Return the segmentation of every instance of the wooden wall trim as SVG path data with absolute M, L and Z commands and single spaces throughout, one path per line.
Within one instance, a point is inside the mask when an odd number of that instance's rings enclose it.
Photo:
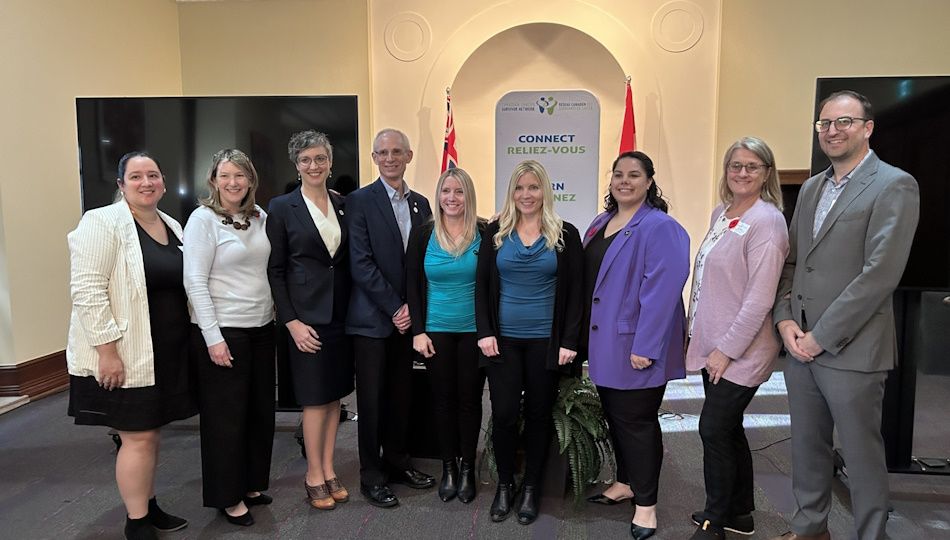
M 69 380 L 66 365 L 65 350 L 56 352 L 12 366 L 0 366 L 0 397 L 19 396 L 27 395 L 33 400 L 68 388 Z
M 801 185 L 812 175 L 808 169 L 786 169 L 784 170 L 779 170 L 778 172 L 781 185 Z

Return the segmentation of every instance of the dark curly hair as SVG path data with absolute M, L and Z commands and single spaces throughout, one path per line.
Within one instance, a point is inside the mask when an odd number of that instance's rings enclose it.
M 655 171 L 652 159 L 644 153 L 639 151 L 628 151 L 619 155 L 612 164 L 611 171 L 616 170 L 618 163 L 625 158 L 631 158 L 639 161 L 651 183 L 647 191 L 646 202 L 665 213 L 669 212 L 670 205 L 663 195 L 654 178 Z M 607 193 L 604 198 L 604 209 L 609 212 L 615 211 L 618 206 L 617 202 L 608 188 Z

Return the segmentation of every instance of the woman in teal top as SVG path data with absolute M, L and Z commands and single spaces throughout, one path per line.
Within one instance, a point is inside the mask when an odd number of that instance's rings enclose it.
M 412 229 L 407 248 L 407 294 L 412 326 L 414 349 L 424 357 L 431 382 L 438 442 L 443 465 L 443 474 L 439 489 L 439 497 L 446 502 L 456 497 L 464 503 L 470 503 L 476 496 L 474 465 L 481 419 L 484 378 L 478 365 L 474 308 L 474 296 L 477 255 L 481 242 L 480 225 L 477 217 L 474 186 L 469 174 L 455 167 L 443 173 L 438 180 L 433 221 Z

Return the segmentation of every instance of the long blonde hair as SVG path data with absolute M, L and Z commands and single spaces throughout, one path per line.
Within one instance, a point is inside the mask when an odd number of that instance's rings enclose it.
M 514 193 L 519 179 L 525 174 L 532 173 L 539 179 L 543 195 L 541 213 L 541 234 L 545 239 L 545 245 L 547 249 L 561 249 L 563 245 L 563 221 L 556 213 L 554 209 L 554 196 L 553 189 L 549 176 L 544 168 L 539 162 L 532 160 L 524 160 L 516 166 L 510 178 L 506 200 L 498 219 L 499 223 L 499 230 L 494 236 L 493 241 L 495 248 L 500 248 L 505 238 L 509 238 L 519 222 L 521 216 L 514 202 Z
M 473 182 L 469 174 L 461 168 L 451 168 L 441 174 L 437 182 L 435 193 L 435 207 L 433 215 L 435 236 L 438 243 L 442 249 L 456 257 L 462 255 L 472 243 L 477 232 L 476 195 Z M 455 178 L 461 185 L 464 196 L 463 233 L 457 240 L 453 241 L 447 232 L 443 220 L 443 212 L 440 202 L 440 196 L 444 183 L 449 178 Z

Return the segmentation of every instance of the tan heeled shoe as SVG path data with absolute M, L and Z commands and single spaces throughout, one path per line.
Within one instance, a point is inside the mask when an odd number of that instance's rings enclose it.
M 311 486 L 305 483 L 305 487 L 310 505 L 321 510 L 331 510 L 336 507 L 336 503 L 334 499 L 330 494 L 329 490 L 326 483 L 321 484 L 317 486 Z
M 336 503 L 344 503 L 348 501 L 349 497 L 347 489 L 346 489 L 338 478 L 334 477 L 334 478 L 327 479 L 326 484 L 329 490 L 330 495 Z

